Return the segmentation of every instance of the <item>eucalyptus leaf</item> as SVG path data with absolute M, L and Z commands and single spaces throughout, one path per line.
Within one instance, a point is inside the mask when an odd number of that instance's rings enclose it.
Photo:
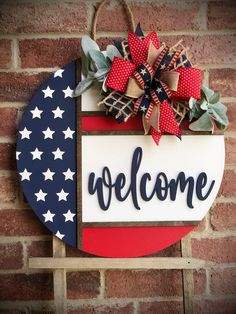
M 203 86 L 202 89 L 203 95 L 204 93 L 205 98 L 207 101 L 208 102 L 209 102 L 211 98 L 214 94 L 214 91 L 205 86 Z
M 211 108 L 211 112 L 210 114 L 212 118 L 222 125 L 227 126 L 229 122 L 227 117 L 225 113 L 226 112 L 224 107 L 225 107 L 222 103 L 222 106 L 217 106 L 211 105 L 210 110 Z
M 89 37 L 90 36 L 85 35 L 84 37 L 83 35 L 81 42 L 81 46 L 86 57 L 88 57 L 91 50 L 100 51 L 100 49 L 96 42 Z
M 114 57 L 116 56 L 122 58 L 122 56 L 118 49 L 113 45 L 108 45 L 106 51 L 107 51 L 107 55 L 110 60 L 113 61 Z
M 99 82 L 103 82 L 109 72 L 109 69 L 105 68 L 106 69 L 100 69 L 96 72 L 94 76 Z
M 84 76 L 87 77 L 89 69 L 89 61 L 85 54 L 84 53 L 83 49 L 79 49 L 82 51 L 80 51 L 81 57 L 81 71 Z
M 195 98 L 191 97 L 189 100 L 189 107 L 191 110 L 196 103 L 197 101 Z
M 91 58 L 94 62 L 98 70 L 104 68 L 108 68 L 109 66 L 106 60 L 106 58 L 103 54 L 102 52 L 94 50 L 91 50 L 89 53 L 89 54 Z
M 217 128 L 222 131 L 226 129 L 227 126 L 224 125 L 219 123 L 219 122 L 215 120 L 216 121 L 214 121 Z
M 77 97 L 81 95 L 88 89 L 89 89 L 92 84 L 93 84 L 94 80 L 93 78 L 87 78 L 85 79 L 78 84 L 75 89 L 73 94 L 75 98 L 76 97 Z
M 206 111 L 200 118 L 189 125 L 189 129 L 193 131 L 213 131 L 214 129 L 214 127 L 210 117 L 208 113 Z
M 220 93 L 218 92 L 214 92 L 214 93 L 210 98 L 209 103 L 214 104 L 219 102 L 220 98 Z
M 208 108 L 208 103 L 204 98 L 203 101 L 201 103 L 200 107 L 201 109 L 206 111 Z

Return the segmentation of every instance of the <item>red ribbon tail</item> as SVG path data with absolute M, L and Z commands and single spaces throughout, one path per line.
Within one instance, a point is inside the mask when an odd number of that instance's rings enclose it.
M 173 109 L 172 108 L 168 101 L 165 101 L 161 104 L 160 109 L 160 129 L 162 132 L 166 132 L 177 136 L 181 138 L 181 134 L 178 123 L 176 121 Z
M 160 141 L 160 140 L 163 134 L 162 132 L 159 132 L 154 129 L 156 128 L 151 127 L 150 132 L 154 141 L 158 146 Z

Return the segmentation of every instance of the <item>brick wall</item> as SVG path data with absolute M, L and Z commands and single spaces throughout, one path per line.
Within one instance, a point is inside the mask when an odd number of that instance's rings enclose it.
M 49 233 L 38 221 L 22 197 L 16 175 L 15 147 L 17 127 L 25 107 L 37 88 L 56 68 L 78 57 L 81 36 L 90 30 L 94 1 L 80 1 L 76 0 L 60 1 L 29 1 L 2 1 L 0 6 L 0 193 L 0 313 L 53 313 L 53 292 L 52 272 L 30 271 L 27 266 L 27 259 L 31 256 L 52 256 L 52 251 Z M 182 37 L 190 48 L 194 62 L 203 69 L 205 82 L 222 93 L 222 100 L 228 107 L 231 124 L 226 134 L 226 169 L 221 189 L 212 209 L 205 219 L 191 235 L 193 256 L 218 262 L 219 266 L 213 269 L 202 269 L 194 272 L 194 305 L 195 313 L 236 313 L 236 155 L 235 151 L 236 139 L 236 62 L 236 1 L 213 1 L 195 0 L 177 1 L 173 0 L 147 1 L 136 0 L 131 2 L 136 22 L 140 20 L 145 31 L 157 29 L 162 40 L 172 44 Z M 68 307 L 71 313 L 183 313 L 182 277 L 180 271 L 152 271 L 125 271 L 105 270 L 107 271 L 75 272 L 67 272 L 68 294 Z M 113 2 L 108 8 L 104 9 L 98 21 L 99 42 L 103 45 L 113 38 L 126 36 L 127 27 L 124 12 Z M 178 243 L 156 255 L 161 256 L 180 256 L 180 245 Z M 67 247 L 67 256 L 83 255 L 77 251 Z

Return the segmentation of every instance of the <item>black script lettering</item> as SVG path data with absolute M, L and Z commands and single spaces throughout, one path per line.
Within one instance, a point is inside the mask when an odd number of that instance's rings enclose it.
M 88 192 L 92 195 L 97 193 L 97 197 L 100 208 L 105 211 L 108 210 L 111 204 L 113 194 L 113 190 L 118 201 L 123 202 L 130 196 L 132 197 L 133 204 L 136 209 L 140 211 L 138 196 L 140 196 L 143 201 L 151 201 L 155 195 L 159 201 L 165 201 L 169 194 L 172 201 L 176 200 L 178 190 L 183 193 L 186 192 L 186 202 L 189 208 L 194 208 L 193 203 L 193 197 L 194 189 L 196 189 L 196 195 L 198 199 L 202 201 L 207 199 L 211 192 L 215 184 L 215 180 L 212 180 L 210 186 L 204 195 L 203 189 L 206 188 L 208 179 L 206 172 L 201 172 L 196 179 L 196 187 L 194 178 L 191 176 L 187 177 L 183 171 L 179 173 L 176 179 L 171 179 L 169 182 L 168 178 L 164 172 L 157 173 L 156 179 L 151 193 L 148 196 L 147 188 L 147 184 L 152 184 L 152 176 L 148 173 L 143 173 L 139 184 L 137 181 L 138 174 L 142 160 L 143 152 L 141 147 L 137 147 L 134 151 L 131 164 L 130 179 L 130 184 L 127 183 L 126 175 L 123 172 L 119 173 L 113 183 L 111 173 L 108 167 L 103 167 L 101 177 L 95 178 L 95 173 L 91 172 L 89 176 L 88 185 Z M 128 187 L 125 189 L 126 183 Z
M 198 177 L 197 179 L 196 186 L 196 193 L 199 200 L 203 200 L 207 199 L 207 198 L 210 194 L 214 186 L 215 182 L 215 180 L 212 180 L 211 184 L 205 196 L 203 196 L 202 191 L 202 189 L 206 186 L 207 182 L 207 174 L 203 172 L 201 172 Z
M 95 174 L 93 173 L 90 174 L 89 179 L 88 186 L 88 190 L 91 195 L 95 194 L 97 191 L 97 195 L 100 208 L 105 211 L 109 208 L 111 202 L 112 194 L 112 188 L 113 186 L 110 171 L 108 167 L 104 167 L 102 171 L 102 177 L 99 177 L 96 182 L 95 186 L 94 187 L 94 182 Z M 103 183 L 104 185 L 104 186 L 108 188 L 108 194 L 107 203 L 105 203 L 104 196 Z
M 178 175 L 176 181 L 175 179 L 171 179 L 169 184 L 170 190 L 170 198 L 173 202 L 176 198 L 176 197 L 178 186 L 179 186 L 181 192 L 183 193 L 185 190 L 187 185 L 188 185 L 187 198 L 187 203 L 188 207 L 193 208 L 194 208 L 193 204 L 192 203 L 193 194 L 194 186 L 194 180 L 191 176 L 186 179 L 185 174 L 184 172 L 180 172 Z

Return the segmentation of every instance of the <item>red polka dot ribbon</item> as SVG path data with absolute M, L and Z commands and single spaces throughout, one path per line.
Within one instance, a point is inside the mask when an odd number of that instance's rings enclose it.
M 171 49 L 165 46 L 159 47 L 157 33 L 153 32 L 143 39 L 133 33 L 129 33 L 128 38 L 128 43 L 132 60 L 131 62 L 118 57 L 114 58 L 110 72 L 106 81 L 106 86 L 120 92 L 124 93 L 125 97 L 131 97 L 135 104 L 133 110 L 133 114 L 142 113 L 146 119 L 145 124 L 145 131 L 150 130 L 154 141 L 158 144 L 162 134 L 166 132 L 180 137 L 181 135 L 178 124 L 176 122 L 173 110 L 168 100 L 174 99 L 183 100 L 188 100 L 192 97 L 196 99 L 200 99 L 201 76 L 201 70 L 192 67 L 187 57 L 183 48 L 179 49 Z M 130 94 L 130 90 L 131 82 L 135 92 Z M 175 84 L 172 83 L 174 78 Z M 174 84 L 175 88 L 171 88 Z M 153 109 L 157 106 L 157 110 Z

